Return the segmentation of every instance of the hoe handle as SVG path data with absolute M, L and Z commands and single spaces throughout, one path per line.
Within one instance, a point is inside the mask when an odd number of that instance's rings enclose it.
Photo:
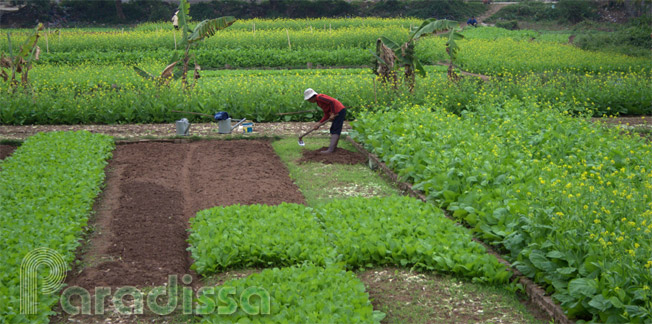
M 301 139 L 305 136 L 309 134 L 315 130 L 314 128 L 310 130 L 300 136 L 299 139 Z M 325 121 L 319 124 L 319 126 L 321 126 L 325 124 L 329 120 Z

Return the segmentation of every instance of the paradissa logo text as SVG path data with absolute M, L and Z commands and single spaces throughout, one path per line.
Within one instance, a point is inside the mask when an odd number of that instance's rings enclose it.
M 73 315 L 81 314 L 88 315 L 103 315 L 105 311 L 105 302 L 108 297 L 115 307 L 116 311 L 123 315 L 143 314 L 145 305 L 153 314 L 164 315 L 170 314 L 176 310 L 180 299 L 182 303 L 182 313 L 188 315 L 193 314 L 204 315 L 216 312 L 220 315 L 227 315 L 235 313 L 239 308 L 248 315 L 263 315 L 270 314 L 270 295 L 265 289 L 258 287 L 248 287 L 238 294 L 235 287 L 216 287 L 212 286 L 200 288 L 197 293 L 198 304 L 195 309 L 193 302 L 193 288 L 185 286 L 181 286 L 181 295 L 179 299 L 179 285 L 177 275 L 169 275 L 167 285 L 155 287 L 146 293 L 133 286 L 126 286 L 118 288 L 113 292 L 111 287 L 94 287 L 94 312 L 91 312 L 91 293 L 83 287 L 73 286 L 65 289 L 60 297 L 60 303 L 64 312 Z M 38 307 L 38 297 L 58 292 L 61 288 L 65 279 L 66 269 L 63 257 L 56 251 L 46 248 L 39 248 L 28 253 L 22 261 L 20 275 L 20 308 L 22 314 L 36 314 Z M 187 274 L 182 277 L 183 285 L 189 285 L 192 281 L 192 277 Z M 71 300 L 76 295 L 81 302 L 74 306 Z M 45 273 L 43 278 L 37 278 L 39 273 Z M 129 301 L 129 306 L 125 302 L 126 297 Z M 49 271 L 38 271 L 45 269 Z
M 169 315 L 177 309 L 179 300 L 179 287 L 176 275 L 169 275 L 167 286 L 159 286 L 154 288 L 146 294 L 136 287 L 130 286 L 125 286 L 117 289 L 113 294 L 110 287 L 96 287 L 94 291 L 94 300 L 95 310 L 91 313 L 91 296 L 88 290 L 76 286 L 65 289 L 60 298 L 62 309 L 67 313 L 73 315 L 81 314 L 88 315 L 94 314 L 99 315 L 104 314 L 104 307 L 105 301 L 108 297 L 119 313 L 123 315 L 130 315 L 143 314 L 145 305 L 153 313 L 159 315 Z M 215 313 L 222 315 L 229 315 L 235 313 L 239 308 L 248 315 L 263 315 L 270 314 L 270 295 L 265 289 L 258 287 L 249 287 L 237 295 L 236 287 L 201 287 L 197 293 L 198 306 L 193 308 L 193 288 L 184 286 L 181 289 L 182 314 L 192 314 L 203 315 Z M 70 301 L 75 294 L 81 298 L 81 306 L 74 306 Z M 182 282 L 187 285 L 192 281 L 192 277 L 186 274 L 182 278 Z M 126 305 L 124 299 L 129 295 L 130 305 Z M 158 303 L 163 299 L 168 301 L 163 304 Z

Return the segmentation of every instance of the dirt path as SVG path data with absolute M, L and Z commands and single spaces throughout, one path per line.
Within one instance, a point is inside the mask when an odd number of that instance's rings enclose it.
M 85 266 L 79 274 L 69 274 L 67 285 L 83 287 L 93 293 L 94 289 L 101 286 L 115 288 L 127 286 L 145 287 L 158 286 L 166 284 L 169 276 L 191 274 L 193 278 L 192 284 L 196 289 L 200 283 L 190 268 L 192 261 L 186 247 L 188 220 L 201 210 L 216 206 L 257 203 L 275 205 L 285 202 L 306 204 L 304 198 L 290 178 L 287 169 L 267 141 L 233 140 L 229 141 L 203 141 L 185 144 L 161 143 L 152 142 L 118 145 L 109 164 L 105 190 L 96 209 L 97 215 L 93 225 L 96 229 L 90 240 L 89 247 L 81 259 Z M 103 316 L 62 316 L 52 320 L 56 323 L 61 323 L 80 320 L 85 323 L 99 323 L 114 318 L 114 314 Z M 122 323 L 139 322 L 137 318 L 119 317 Z
M 154 137 L 158 138 L 176 136 L 174 123 L 166 123 L 164 124 L 132 124 L 110 125 L 36 125 L 18 126 L 0 125 L 0 139 L 22 140 L 39 132 L 58 131 L 71 131 L 86 130 L 95 133 L 101 133 L 113 136 L 117 139 L 128 139 Z M 279 122 L 275 123 L 255 123 L 253 128 L 255 132 L 244 135 L 281 136 L 299 135 L 309 130 L 316 123 L 312 122 Z M 189 132 L 191 136 L 208 136 L 226 138 L 237 135 L 243 135 L 242 133 L 222 134 L 217 133 L 217 124 L 213 123 L 192 123 Z M 328 133 L 328 128 L 323 127 L 315 134 L 324 133 Z M 350 130 L 349 122 L 345 122 L 343 129 L 345 132 Z
M 326 164 L 347 164 L 351 165 L 356 164 L 363 164 L 367 162 L 366 157 L 358 152 L 355 152 L 340 148 L 336 148 L 332 154 L 323 154 L 320 152 L 327 150 L 329 147 L 323 147 L 316 150 L 308 150 L 304 149 L 302 152 L 302 158 L 298 160 L 299 163 L 312 162 L 316 162 Z
M 629 127 L 633 127 L 652 128 L 652 116 L 639 116 L 635 117 L 614 117 L 596 118 L 592 118 L 592 122 L 598 122 L 606 124 L 610 126 Z
M 483 23 L 484 21 L 485 20 L 492 16 L 506 6 L 513 4 L 516 4 L 516 2 L 494 2 L 490 4 L 489 3 L 489 7 L 487 11 L 481 15 L 475 18 L 477 19 L 479 26 L 480 24 L 489 25 Z
M 0 145 L 0 160 L 2 160 L 11 155 L 16 148 L 15 146 L 7 145 Z

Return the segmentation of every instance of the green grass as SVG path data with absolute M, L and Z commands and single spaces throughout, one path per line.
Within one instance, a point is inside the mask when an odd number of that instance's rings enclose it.
M 388 315 L 382 323 L 544 323 L 532 315 L 515 294 L 502 288 L 467 282 L 454 277 L 432 273 L 418 273 L 402 269 L 382 268 L 373 269 L 358 273 L 358 277 L 364 282 L 369 292 L 374 305 Z
M 289 169 L 290 176 L 299 187 L 305 198 L 308 205 L 313 206 L 329 202 L 334 199 L 361 196 L 367 197 L 380 196 L 387 196 L 400 193 L 397 189 L 391 186 L 365 165 L 348 165 L 313 163 L 312 162 L 299 164 L 297 161 L 302 157 L 302 150 L 315 150 L 328 145 L 329 138 L 319 137 L 308 137 L 304 139 L 306 146 L 302 147 L 298 145 L 296 138 L 288 138 L 277 141 L 272 144 L 276 152 Z M 343 139 L 339 143 L 338 148 L 356 151 L 354 147 Z

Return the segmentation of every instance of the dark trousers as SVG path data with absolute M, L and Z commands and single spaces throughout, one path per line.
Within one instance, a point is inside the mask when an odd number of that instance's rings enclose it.
M 330 130 L 330 134 L 337 134 L 337 135 L 341 134 L 342 129 L 344 120 L 345 120 L 346 114 L 346 108 L 343 108 L 338 114 L 333 121 Z

